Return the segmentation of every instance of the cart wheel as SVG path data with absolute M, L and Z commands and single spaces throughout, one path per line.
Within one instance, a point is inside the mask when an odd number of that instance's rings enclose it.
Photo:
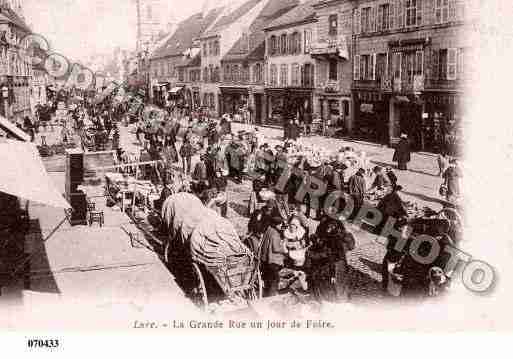
M 196 263 L 192 263 L 193 271 L 195 275 L 197 280 L 197 284 L 192 290 L 193 301 L 198 305 L 204 310 L 206 310 L 208 306 L 208 301 L 206 289 L 205 284 L 202 273 L 199 267 Z

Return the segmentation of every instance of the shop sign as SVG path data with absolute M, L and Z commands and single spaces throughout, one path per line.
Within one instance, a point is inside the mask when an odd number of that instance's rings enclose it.
M 339 85 L 338 81 L 329 81 L 326 85 L 324 90 L 328 93 L 334 93 L 339 92 Z

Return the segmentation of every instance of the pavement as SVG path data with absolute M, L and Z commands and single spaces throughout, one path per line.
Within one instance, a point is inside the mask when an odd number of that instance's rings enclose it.
M 2 291 L 1 327 L 10 329 L 79 330 L 101 329 L 130 330 L 134 319 L 159 321 L 163 318 L 188 318 L 198 316 L 198 310 L 185 295 L 182 289 L 146 240 L 143 234 L 118 207 L 107 208 L 103 194 L 102 186 L 88 186 L 83 188 L 96 204 L 97 210 L 104 211 L 106 224 L 102 227 L 95 223 L 91 227 L 86 225 L 70 226 L 67 221 L 52 234 L 54 230 L 65 217 L 64 210 L 31 203 L 29 209 L 31 227 L 26 237 L 25 252 L 30 255 L 29 275 Z M 64 191 L 64 173 L 52 171 L 51 176 L 58 188 Z M 134 233 L 138 241 L 132 241 L 128 233 Z M 76 316 L 78 308 L 80 315 Z

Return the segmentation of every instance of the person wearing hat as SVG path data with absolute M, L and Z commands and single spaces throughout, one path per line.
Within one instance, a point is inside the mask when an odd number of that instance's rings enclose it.
M 213 204 L 220 209 L 221 216 L 225 218 L 227 217 L 228 207 L 227 190 L 226 192 L 227 186 L 227 181 L 223 174 L 221 169 L 217 169 L 215 173 L 215 177 L 212 179 L 211 188 L 216 191 L 216 196 L 213 200 Z
M 393 157 L 393 161 L 398 163 L 398 170 L 407 170 L 407 165 L 411 159 L 411 155 L 410 146 L 407 135 L 403 133 L 399 142 L 395 150 Z
M 262 262 L 262 272 L 265 285 L 265 296 L 273 296 L 278 294 L 278 288 L 280 279 L 279 272 L 284 266 L 285 261 L 288 256 L 288 251 L 286 248 L 282 239 L 281 229 L 283 220 L 280 216 L 272 216 L 269 218 L 270 224 L 262 238 L 260 253 L 260 258 Z
M 209 187 L 208 176 L 207 172 L 206 159 L 206 154 L 202 153 L 200 156 L 200 160 L 195 165 L 192 175 L 192 184 L 194 192 L 198 193 L 202 193 L 206 189 Z
M 442 176 L 444 182 L 443 183 L 446 187 L 446 200 L 451 203 L 455 203 L 459 200 L 460 196 L 460 180 L 462 176 L 461 170 L 456 159 L 452 159 L 449 163 L 449 167 L 445 171 Z
M 352 198 L 354 207 L 353 212 L 349 218 L 349 220 L 355 219 L 358 213 L 363 205 L 364 201 L 364 196 L 366 192 L 367 185 L 364 176 L 366 171 L 361 167 L 356 173 L 349 178 L 348 182 L 348 186 L 349 194 Z
M 375 175 L 375 177 L 373 182 L 369 190 L 370 191 L 376 190 L 377 191 L 382 191 L 391 186 L 391 184 L 388 178 L 384 175 L 382 167 L 378 166 L 373 167 L 373 172 Z

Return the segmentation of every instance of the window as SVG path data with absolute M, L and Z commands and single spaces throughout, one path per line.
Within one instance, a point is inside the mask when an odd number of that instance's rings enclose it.
M 170 63 L 168 63 L 167 70 L 168 76 L 172 76 L 172 64 Z
M 182 68 L 181 67 L 178 71 L 179 77 L 179 81 L 183 82 L 184 81 L 185 81 L 184 77 L 185 73 L 184 75 L 184 69 Z
M 291 54 L 297 54 L 301 52 L 301 36 L 299 32 L 294 32 L 291 37 L 291 45 L 289 50 Z
M 455 80 L 457 76 L 457 49 L 453 48 L 449 48 L 451 49 L 447 49 L 447 80 Z
M 312 64 L 305 64 L 302 69 L 301 78 L 302 76 L 301 82 L 302 86 L 307 87 L 314 87 L 314 68 Z
M 378 11 L 378 17 L 377 19 L 378 23 L 377 25 L 378 31 L 386 31 L 390 29 L 390 4 L 383 4 L 379 6 Z
M 214 43 L 214 55 L 217 56 L 220 54 L 220 47 L 219 40 L 216 40 Z
M 294 86 L 299 86 L 299 83 L 300 69 L 299 65 L 297 63 L 292 65 L 292 74 L 291 85 Z
M 336 14 L 331 14 L 333 15 L 329 15 L 328 19 L 329 25 L 329 35 L 337 35 L 338 31 L 338 15 Z
M 220 69 L 217 65 L 214 70 L 214 75 L 213 82 L 219 82 L 220 80 Z
M 270 37 L 270 41 L 269 52 L 271 56 L 274 55 L 276 55 L 278 47 L 276 35 L 275 37 L 274 35 Z
M 281 55 L 285 55 L 287 52 L 287 36 L 286 34 L 282 34 L 280 38 L 280 53 Z
M 254 64 L 253 73 L 253 82 L 256 83 L 261 83 L 262 81 L 262 65 L 258 63 L 255 66 Z
M 435 6 L 436 22 L 437 23 L 443 23 L 448 22 L 449 16 L 449 0 L 436 0 Z
M 146 9 L 147 16 L 147 20 L 152 20 L 152 9 L 151 5 L 148 5 Z
M 395 52 L 397 53 L 393 53 L 392 58 L 392 70 L 393 78 L 396 79 L 400 79 L 401 77 L 401 72 L 402 54 L 399 52 Z
M 367 8 L 363 8 L 361 12 L 361 32 L 363 33 L 367 33 L 371 31 L 370 27 L 371 13 L 371 7 L 365 7 Z
M 375 79 L 379 82 L 384 78 L 386 77 L 387 73 L 387 67 L 388 57 L 386 53 L 380 53 L 382 54 L 377 54 L 376 59 L 376 64 L 375 66 L 376 70 Z
M 338 61 L 333 59 L 331 59 L 330 61 L 329 59 L 329 64 L 328 79 L 330 80 L 334 80 L 336 81 L 338 77 L 338 73 L 337 69 L 338 65 Z
M 229 65 L 225 65 L 223 72 L 223 81 L 228 82 L 232 81 L 231 80 L 230 75 L 230 69 Z
M 421 0 L 405 0 L 406 22 L 406 26 L 419 26 L 421 23 Z
M 214 82 L 214 69 L 212 64 L 210 64 L 209 67 L 209 78 L 208 76 L 209 82 Z
M 375 77 L 374 67 L 375 61 L 375 56 L 370 54 L 365 54 L 367 55 L 360 55 L 360 78 L 364 80 L 373 80 Z
M 270 82 L 271 86 L 277 86 L 277 66 L 274 64 L 273 63 L 270 67 Z
M 355 55 L 354 60 L 353 76 L 353 80 L 360 80 L 360 55 Z
M 203 70 L 203 82 L 206 82 L 204 83 L 208 82 L 208 69 L 206 66 Z
M 206 57 L 208 56 L 207 48 L 207 44 L 205 44 L 207 43 L 203 44 L 203 56 Z
M 284 64 L 283 63 L 280 67 L 280 85 L 284 87 L 288 86 L 288 65 Z
M 239 82 L 241 80 L 241 76 L 240 72 L 239 65 L 238 66 L 237 64 L 232 66 L 233 76 L 233 81 L 235 82 Z
M 305 53 L 309 53 L 310 51 L 312 35 L 312 31 L 310 30 L 305 30 L 304 35 L 304 51 Z

